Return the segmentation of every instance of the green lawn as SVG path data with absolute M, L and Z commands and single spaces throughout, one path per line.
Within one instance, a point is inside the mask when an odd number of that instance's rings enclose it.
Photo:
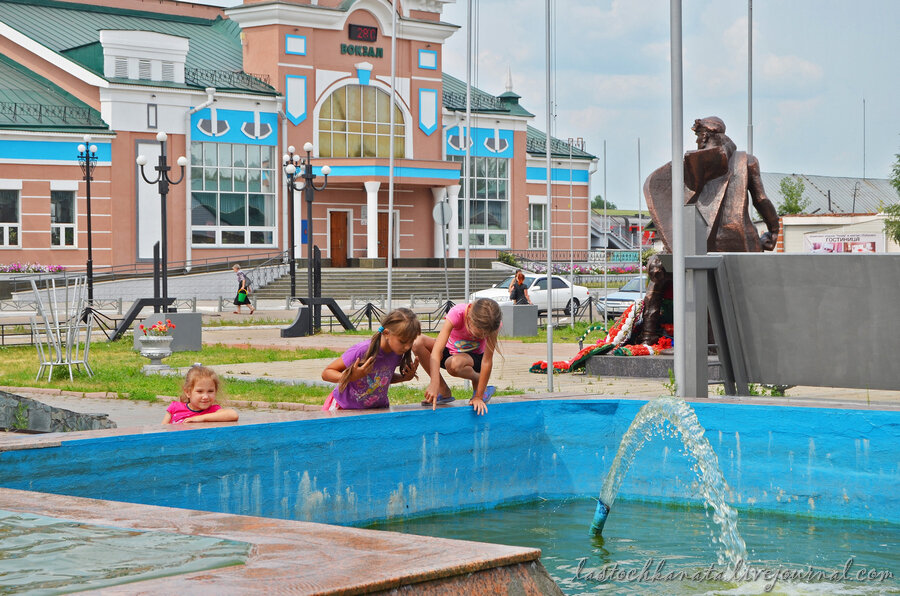
M 52 382 L 47 382 L 46 375 L 36 382 L 35 378 L 39 365 L 35 348 L 31 346 L 12 346 L 0 348 L 0 384 L 7 386 L 55 388 L 72 392 L 111 392 L 123 398 L 154 401 L 157 395 L 174 396 L 180 394 L 181 377 L 143 374 L 140 369 L 149 361 L 133 350 L 130 335 L 123 339 L 112 343 L 92 343 L 90 351 L 90 362 L 96 375 L 90 377 L 84 372 L 75 372 L 74 380 L 70 382 L 67 369 L 60 367 L 55 368 Z M 222 345 L 208 345 L 198 352 L 178 352 L 164 361 L 174 368 L 188 366 L 199 361 L 206 365 L 284 361 L 315 358 L 333 358 L 339 356 L 338 352 L 325 349 L 263 349 L 230 347 Z M 309 403 L 320 403 L 329 390 L 323 387 L 292 387 L 264 381 L 254 382 L 228 380 L 225 384 L 225 396 L 234 399 L 261 401 L 285 401 Z
M 132 349 L 131 335 L 120 340 L 112 343 L 92 343 L 89 360 L 96 375 L 90 377 L 84 372 L 75 371 L 74 380 L 70 382 L 67 368 L 55 368 L 52 382 L 47 382 L 45 373 L 37 382 L 35 376 L 39 366 L 34 346 L 16 346 L 0 347 L 0 386 L 55 388 L 63 391 L 80 393 L 109 392 L 125 399 L 155 401 L 158 396 L 179 396 L 183 379 L 179 376 L 145 375 L 140 370 L 149 361 Z M 265 349 L 233 347 L 218 344 L 204 346 L 200 352 L 177 352 L 163 361 L 174 368 L 189 366 L 195 362 L 201 362 L 205 365 L 234 364 L 252 362 L 267 362 L 339 357 L 341 353 L 327 349 Z M 321 404 L 332 388 L 321 386 L 291 386 L 264 380 L 248 381 L 227 379 L 224 383 L 221 398 L 262 402 L 283 402 Z M 423 399 L 422 390 L 401 385 L 390 388 L 390 398 L 393 403 L 416 403 Z
M 576 322 L 574 326 L 568 325 L 558 326 L 558 322 L 554 327 L 553 334 L 553 339 L 554 343 L 576 343 L 579 339 L 591 325 L 587 322 Z M 538 328 L 538 335 L 533 337 L 518 337 L 514 339 L 527 343 L 547 343 L 547 332 L 545 327 Z M 603 330 L 592 331 L 585 341 L 591 343 L 595 343 L 598 338 L 606 334 Z M 602 318 L 595 321 L 594 325 L 602 325 Z

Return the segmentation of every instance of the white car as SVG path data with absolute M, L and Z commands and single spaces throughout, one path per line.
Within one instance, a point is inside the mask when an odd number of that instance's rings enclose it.
M 597 297 L 595 301 L 598 313 L 602 316 L 606 307 L 608 317 L 617 317 L 624 313 L 630 305 L 645 297 L 648 283 L 647 277 L 634 276 L 623 286 L 618 291 L 608 294 L 605 298 L 601 297 Z
M 586 302 L 590 295 L 589 288 L 574 284 L 574 299 L 572 295 L 572 286 L 564 277 L 552 276 L 552 306 L 554 310 L 564 309 L 565 314 L 569 315 L 572 311 L 572 305 L 577 310 L 581 304 Z M 540 313 L 547 311 L 547 275 L 526 274 L 524 282 L 532 303 L 537 305 Z M 470 301 L 482 298 L 489 298 L 501 303 L 509 303 L 509 288 L 514 278 L 510 276 L 492 287 L 471 294 Z

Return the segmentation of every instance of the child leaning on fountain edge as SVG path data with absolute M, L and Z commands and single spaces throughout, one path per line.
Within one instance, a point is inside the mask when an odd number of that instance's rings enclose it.
M 179 400 L 171 403 L 167 409 L 163 424 L 172 424 L 214 422 L 230 422 L 237 421 L 239 416 L 236 410 L 229 408 L 223 408 L 216 403 L 216 397 L 221 388 L 221 383 L 215 372 L 208 368 L 195 364 L 187 372 Z

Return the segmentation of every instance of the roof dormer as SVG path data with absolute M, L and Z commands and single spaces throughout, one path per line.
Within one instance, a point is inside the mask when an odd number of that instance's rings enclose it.
M 189 47 L 189 40 L 183 37 L 146 31 L 100 30 L 100 40 L 103 50 L 103 59 L 104 77 L 109 78 L 178 83 L 185 84 L 185 62 Z

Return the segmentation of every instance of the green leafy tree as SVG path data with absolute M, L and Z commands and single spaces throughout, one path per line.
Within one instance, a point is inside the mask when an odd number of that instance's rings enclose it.
M 805 185 L 801 179 L 796 177 L 783 177 L 780 183 L 780 190 L 784 200 L 778 206 L 778 215 L 789 215 L 802 213 L 810 206 L 810 199 L 802 197 L 805 190 Z
M 592 209 L 600 210 L 607 209 L 613 210 L 617 209 L 616 205 L 609 201 L 604 200 L 601 195 L 596 195 L 593 199 L 591 206 Z
M 900 244 L 900 202 L 891 205 L 885 208 L 884 212 L 887 216 L 885 220 L 885 233 L 895 242 Z M 890 181 L 900 196 L 900 154 L 895 155 L 896 160 L 893 166 Z

